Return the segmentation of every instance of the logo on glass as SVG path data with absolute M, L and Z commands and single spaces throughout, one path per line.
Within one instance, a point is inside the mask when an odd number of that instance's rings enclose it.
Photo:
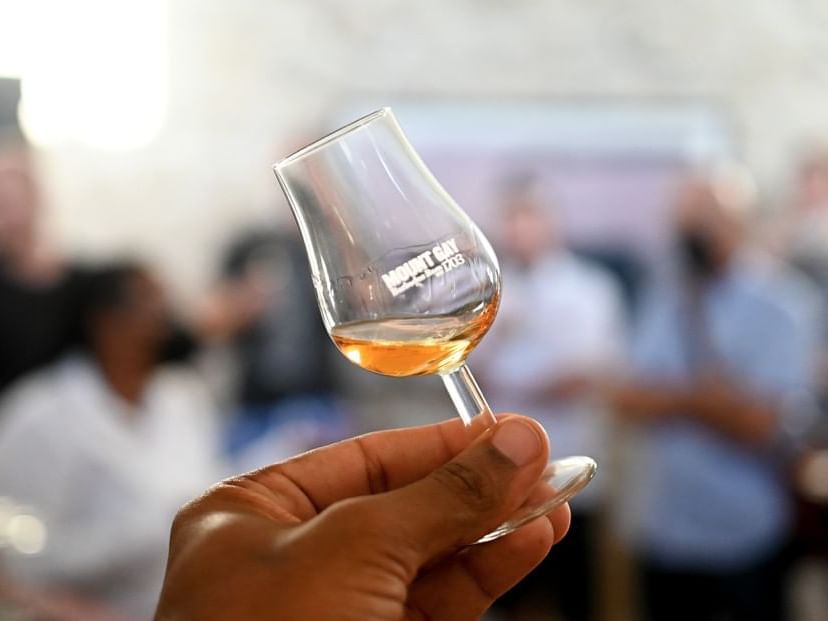
M 381 278 L 394 298 L 415 286 L 420 286 L 426 279 L 436 276 L 440 276 L 465 263 L 466 259 L 459 249 L 454 237 L 445 241 L 438 243 L 429 250 L 424 251 L 383 274 Z

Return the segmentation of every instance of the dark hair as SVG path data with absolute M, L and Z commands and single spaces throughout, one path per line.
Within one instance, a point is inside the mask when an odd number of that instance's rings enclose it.
M 91 345 L 91 332 L 95 322 L 102 314 L 125 306 L 128 301 L 129 283 L 135 278 L 148 273 L 148 269 L 136 261 L 125 260 L 92 267 L 85 268 L 81 276 L 80 293 L 77 308 L 77 327 L 76 331 L 79 343 L 83 348 Z

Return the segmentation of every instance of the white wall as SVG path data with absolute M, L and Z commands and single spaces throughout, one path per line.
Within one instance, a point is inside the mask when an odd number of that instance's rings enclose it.
M 804 138 L 828 133 L 828 4 L 822 0 L 697 0 L 689 4 L 651 0 L 250 0 L 179 0 L 169 3 L 170 100 L 164 130 L 148 148 L 126 153 L 104 153 L 65 144 L 42 153 L 56 230 L 70 248 L 95 253 L 126 245 L 145 250 L 162 263 L 182 292 L 196 290 L 209 275 L 218 245 L 243 222 L 285 216 L 268 165 L 292 146 L 314 132 L 319 120 L 350 95 L 375 96 L 378 101 L 402 94 L 481 97 L 634 96 L 691 96 L 720 100 L 743 132 L 745 158 L 768 189 L 781 186 L 794 147 Z

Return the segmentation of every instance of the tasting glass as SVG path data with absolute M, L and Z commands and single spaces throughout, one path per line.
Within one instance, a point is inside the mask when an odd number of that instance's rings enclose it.
M 391 376 L 439 375 L 460 417 L 470 429 L 492 427 L 496 419 L 464 361 L 494 321 L 501 295 L 501 277 L 496 255 L 484 235 L 439 183 L 412 147 L 390 109 L 383 108 L 355 121 L 305 147 L 273 166 L 300 230 L 309 259 L 311 275 L 324 325 L 340 351 L 352 362 L 368 370 Z M 509 520 L 479 541 L 491 541 L 550 511 L 582 489 L 593 477 L 597 466 L 590 457 L 569 457 L 549 462 L 539 483 L 521 508 Z

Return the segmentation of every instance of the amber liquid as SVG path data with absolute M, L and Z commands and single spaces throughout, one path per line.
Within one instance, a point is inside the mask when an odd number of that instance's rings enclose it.
M 482 311 L 457 315 L 424 316 L 412 318 L 392 318 L 374 321 L 353 322 L 340 325 L 331 331 L 331 335 L 338 348 L 351 362 L 376 373 L 392 376 L 408 376 L 447 373 L 461 366 L 470 352 L 490 327 L 498 307 L 495 300 Z

